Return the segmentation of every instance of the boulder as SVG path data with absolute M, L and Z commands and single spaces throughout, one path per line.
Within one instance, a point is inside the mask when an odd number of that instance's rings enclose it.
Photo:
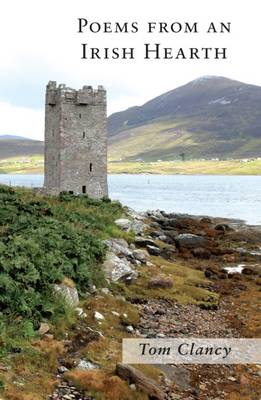
M 115 220 L 115 223 L 121 230 L 126 231 L 130 230 L 132 223 L 132 221 L 126 218 L 123 218 Z
M 128 242 L 123 239 L 108 239 L 110 240 L 105 240 L 104 242 L 109 249 L 109 250 L 115 254 L 120 257 L 126 257 L 131 256 L 132 253 L 131 252 L 129 249 Z
M 50 326 L 46 323 L 41 323 L 39 329 L 38 328 L 38 333 L 41 337 L 42 336 L 49 332 L 50 328 Z
M 158 210 L 148 210 L 146 214 L 147 214 L 148 217 L 162 218 L 162 211 Z
M 100 368 L 98 366 L 98 365 L 92 363 L 92 362 L 84 360 L 80 360 L 77 366 L 76 367 L 77 369 L 86 370 L 91 370 Z
M 175 259 L 175 247 L 174 249 L 172 245 L 171 247 L 165 247 L 162 249 L 160 254 L 162 258 L 166 259 L 164 260 L 174 261 Z
M 170 279 L 165 278 L 161 277 L 157 277 L 150 280 L 148 284 L 148 288 L 153 289 L 160 289 L 160 288 L 164 289 L 168 289 L 173 287 L 173 281 Z
M 105 262 L 103 263 L 103 267 L 108 279 L 115 282 L 121 280 L 119 279 L 123 279 L 129 281 L 137 278 L 137 272 L 132 269 L 129 261 L 125 259 L 121 259 L 113 253 L 109 252 L 107 254 Z
M 212 222 L 211 218 L 207 217 L 202 217 L 204 218 L 201 218 L 200 222 L 204 224 L 212 224 Z
M 257 271 L 254 270 L 254 269 L 246 267 L 244 267 L 243 271 L 242 269 L 242 274 L 247 275 L 256 275 L 258 274 Z
M 131 230 L 136 234 L 140 234 L 144 231 L 147 226 L 146 224 L 145 224 L 141 221 L 134 221 L 131 225 Z
M 62 284 L 55 284 L 54 287 L 54 292 L 57 294 L 61 295 L 66 303 L 70 306 L 75 307 L 77 307 L 79 303 L 79 299 L 78 292 L 76 288 L 70 285 L 70 286 L 65 283 L 60 283 Z
M 164 242 L 168 242 L 168 237 L 166 235 L 162 235 L 158 237 L 158 239 Z
M 229 225 L 225 224 L 219 224 L 217 225 L 216 225 L 214 229 L 221 232 L 225 233 L 228 232 L 233 231 L 233 227 L 232 229 Z
M 179 234 L 179 235 L 175 237 L 175 242 L 177 247 L 180 248 L 185 248 L 189 249 L 202 247 L 201 248 L 209 247 L 208 246 L 209 244 L 207 240 L 201 236 L 196 235 L 187 233 L 185 234 Z
M 160 248 L 156 246 L 148 245 L 146 247 L 150 255 L 159 256 L 161 252 Z
M 150 236 L 157 238 L 161 236 L 163 234 L 162 231 L 152 231 L 150 234 Z
M 200 247 L 198 248 L 196 248 L 192 250 L 192 254 L 197 258 L 204 259 L 209 259 L 211 256 L 211 252 L 207 249 Z
M 118 363 L 116 367 L 116 374 L 121 378 L 125 380 L 129 383 L 135 384 L 137 388 L 148 395 L 148 398 L 156 400 L 162 400 L 166 399 L 165 394 L 157 382 L 146 376 L 139 370 L 130 365 Z
M 104 295 L 110 295 L 111 293 L 109 289 L 110 288 L 105 288 L 107 287 L 103 288 L 99 291 Z
M 135 240 L 135 244 L 141 247 L 145 247 L 149 245 L 152 246 L 156 246 L 156 244 L 153 240 L 145 238 L 140 237 L 136 237 Z
M 149 259 L 149 255 L 147 251 L 146 250 L 138 249 L 136 250 L 134 250 L 133 253 L 132 252 L 134 258 L 139 261 L 143 263 L 147 263 L 145 262 Z

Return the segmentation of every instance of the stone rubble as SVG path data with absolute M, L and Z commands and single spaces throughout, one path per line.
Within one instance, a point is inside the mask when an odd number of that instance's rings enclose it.
M 224 247 L 218 240 L 236 232 L 226 223 L 219 223 L 215 220 L 207 217 L 191 217 L 184 215 L 170 214 L 157 210 L 142 214 L 132 213 L 132 219 L 121 219 L 114 222 L 123 230 L 127 231 L 134 230 L 136 235 L 134 243 L 130 245 L 124 239 L 112 239 L 104 241 L 108 249 L 107 257 L 103 266 L 108 278 L 113 282 L 122 281 L 127 282 L 137 279 L 139 270 L 146 266 L 155 266 L 150 260 L 150 256 L 159 256 L 172 262 L 176 258 L 194 261 L 211 281 L 206 287 L 210 290 L 214 290 L 217 281 L 232 279 L 224 269 L 224 264 L 232 266 L 234 261 L 239 261 L 244 257 L 251 257 L 256 260 L 254 252 L 247 252 L 243 249 L 233 249 Z M 157 298 L 136 303 L 140 316 L 139 325 L 134 327 L 126 323 L 124 328 L 127 333 L 146 338 L 205 337 L 240 337 L 239 331 L 228 323 L 228 305 L 222 299 L 217 309 L 205 309 L 196 305 L 181 305 L 174 301 Z M 166 400 L 193 400 L 197 399 L 216 400 L 225 399 L 227 394 L 225 390 L 216 390 L 214 397 L 210 393 L 213 386 L 222 380 L 234 383 L 234 366 L 220 366 L 216 369 L 212 366 L 193 366 L 158 366 L 165 374 L 165 380 L 162 384 Z M 59 399 L 94 400 L 94 397 L 84 396 L 68 383 L 62 383 L 48 399 L 52 400 Z M 151 279 L 148 284 L 149 288 L 162 290 L 175 287 L 175 281 L 161 274 Z M 86 366 L 85 370 L 98 367 L 86 360 L 80 360 L 79 365 Z M 205 376 L 199 386 L 194 383 L 192 377 Z M 105 319 L 103 315 L 95 311 L 93 317 L 99 321 Z M 241 385 L 248 385 L 248 378 L 243 374 L 240 379 Z M 103 288 L 98 292 L 106 295 L 112 294 L 109 289 Z M 175 386 L 179 389 L 178 393 L 171 388 L 170 381 L 175 382 Z M 251 267 L 246 275 L 251 278 L 252 271 L 259 267 Z M 116 310 L 110 312 L 116 317 L 122 317 Z M 136 385 L 130 384 L 131 389 L 136 392 Z M 244 285 L 238 285 L 239 290 L 244 290 Z M 127 313 L 121 315 L 127 320 Z M 121 295 L 115 297 L 125 300 Z M 132 228 L 139 225 L 139 229 Z M 63 373 L 60 366 L 59 373 Z M 147 222 L 148 217 L 152 222 Z
M 59 385 L 55 390 L 52 395 L 48 396 L 48 400 L 96 400 L 95 397 L 91 396 L 87 396 L 82 393 L 76 389 L 73 385 L 65 381 L 59 384 Z

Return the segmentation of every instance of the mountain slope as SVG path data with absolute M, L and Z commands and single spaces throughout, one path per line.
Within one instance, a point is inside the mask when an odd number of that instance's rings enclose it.
M 202 77 L 183 86 L 155 98 L 139 107 L 133 107 L 123 112 L 112 114 L 108 119 L 109 143 L 109 155 L 111 160 L 128 160 L 141 159 L 147 161 L 153 161 L 159 159 L 168 160 L 178 158 L 180 153 L 184 153 L 188 158 L 235 157 L 258 156 L 261 152 L 261 87 L 247 84 L 220 77 Z
M 44 143 L 41 141 L 33 140 L 21 137 L 9 135 L 0 136 L 0 160 L 11 157 L 22 156 L 28 156 L 38 154 L 43 154 L 44 148 Z

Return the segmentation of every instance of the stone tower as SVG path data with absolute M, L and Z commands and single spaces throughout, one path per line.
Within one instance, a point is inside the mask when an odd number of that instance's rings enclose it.
M 45 174 L 44 187 L 47 192 L 53 194 L 58 194 L 63 191 L 67 191 L 76 194 L 86 194 L 94 198 L 101 198 L 108 195 L 107 182 L 107 131 L 106 92 L 101 85 L 96 91 L 90 86 L 83 86 L 81 90 L 76 90 L 69 88 L 62 84 L 57 87 L 56 82 L 50 81 L 47 86 L 46 91 L 45 120 Z

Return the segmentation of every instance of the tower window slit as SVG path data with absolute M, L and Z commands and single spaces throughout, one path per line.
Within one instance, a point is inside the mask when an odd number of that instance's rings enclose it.
M 91 173 L 93 169 L 93 164 L 91 163 L 90 162 L 89 169 Z
M 84 186 L 86 185 L 82 186 L 82 193 L 85 194 L 86 194 L 86 186 Z
M 85 130 L 83 133 L 83 138 L 87 137 L 86 136 Z
M 80 120 L 82 116 L 80 112 L 79 114 L 79 118 Z

